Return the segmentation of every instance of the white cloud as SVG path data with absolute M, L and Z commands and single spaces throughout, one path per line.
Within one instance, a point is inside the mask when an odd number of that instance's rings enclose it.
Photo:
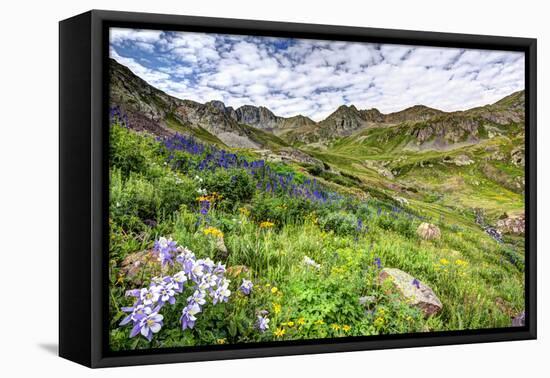
M 291 40 L 272 38 L 122 29 L 111 29 L 111 56 L 148 82 L 174 96 L 202 102 L 218 99 L 235 108 L 247 104 L 269 107 L 275 114 L 283 116 L 302 114 L 317 120 L 323 119 L 342 104 L 355 105 L 360 109 L 376 107 L 383 112 L 398 111 L 410 106 L 421 104 L 448 111 L 459 110 L 494 102 L 514 91 L 524 88 L 524 57 L 522 53 L 413 46 L 308 40 Z

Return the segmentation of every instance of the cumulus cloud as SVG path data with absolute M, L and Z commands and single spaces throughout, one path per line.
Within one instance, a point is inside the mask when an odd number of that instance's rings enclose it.
M 447 111 L 461 110 L 494 102 L 513 92 L 524 88 L 524 53 L 466 49 L 299 39 L 126 29 L 117 28 L 110 31 L 110 55 L 149 83 L 174 96 L 201 102 L 220 100 L 235 108 L 247 104 L 269 107 L 278 116 L 306 115 L 315 120 L 322 120 L 342 104 L 353 105 L 361 109 L 376 108 L 385 113 L 401 110 L 414 105 L 421 104 Z

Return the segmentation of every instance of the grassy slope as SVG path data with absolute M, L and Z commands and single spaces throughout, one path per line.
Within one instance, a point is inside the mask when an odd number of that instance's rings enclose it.
M 144 199 L 165 180 L 173 180 L 174 174 L 184 183 L 168 185 L 169 190 L 151 194 L 151 198 L 159 198 L 156 207 L 166 202 L 162 197 L 182 192 L 179 210 L 157 210 L 159 225 L 153 229 L 139 225 L 137 232 L 125 228 L 126 218 L 113 218 L 111 256 L 112 260 L 111 345 L 116 349 L 210 344 L 222 339 L 233 342 L 367 335 L 385 333 L 450 330 L 509 326 L 509 317 L 523 310 L 523 271 L 512 263 L 510 257 L 522 254 L 521 239 L 509 241 L 513 244 L 499 245 L 474 223 L 471 207 L 484 207 L 492 217 L 503 211 L 520 209 L 523 197 L 502 187 L 480 174 L 479 163 L 463 167 L 440 162 L 445 156 L 465 153 L 482 158 L 487 145 L 442 153 L 433 151 L 422 154 L 409 154 L 367 145 L 359 148 L 344 140 L 324 151 L 308 150 L 312 155 L 325 161 L 333 168 L 358 177 L 362 183 L 348 189 L 329 179 L 321 179 L 342 192 L 373 189 L 390 197 L 405 197 L 410 201 L 403 214 L 390 211 L 393 202 L 371 200 L 363 203 L 367 209 L 361 213 L 367 230 L 357 235 L 332 231 L 323 225 L 323 207 L 297 218 L 285 217 L 272 229 L 260 229 L 258 225 L 264 218 L 260 209 L 265 206 L 276 213 L 289 214 L 292 204 L 286 197 L 266 197 L 256 190 L 253 200 L 234 204 L 249 210 L 213 209 L 209 214 L 209 224 L 223 230 L 226 245 L 230 253 L 225 263 L 229 266 L 246 265 L 250 270 L 247 276 L 255 282 L 254 296 L 248 297 L 237 296 L 221 309 L 206 309 L 194 331 L 178 331 L 178 313 L 165 313 L 165 329 L 150 343 L 128 339 L 128 329 L 117 325 L 121 315 L 119 307 L 129 302 L 123 296 L 124 290 L 136 287 L 124 279 L 118 280 L 121 261 L 130 253 L 150 246 L 156 237 L 168 234 L 201 257 L 216 257 L 215 242 L 204 233 L 194 198 L 199 184 L 191 178 L 205 173 L 163 167 L 164 155 L 146 137 L 124 132 L 121 137 L 139 145 L 146 164 L 130 177 L 116 176 L 118 167 L 111 168 L 116 178 L 111 188 L 111 203 L 122 215 L 131 212 L 124 207 L 148 202 Z M 380 258 L 383 265 L 404 270 L 431 286 L 444 304 L 444 311 L 428 320 L 386 292 L 376 279 L 375 258 Z M 408 212 L 431 217 L 442 230 L 442 238 L 437 241 L 423 241 L 414 234 L 420 220 L 407 216 Z M 365 159 L 377 161 L 392 160 L 391 169 L 400 169 L 404 172 L 390 180 L 362 164 Z M 262 334 L 254 331 L 255 310 L 268 309 L 271 320 L 270 332 Z M 301 261 L 306 254 L 322 265 L 319 271 L 305 269 Z M 358 297 L 366 295 L 374 298 L 366 309 L 358 304 Z M 266 143 L 281 144 L 261 131 L 256 136 Z M 496 165 L 508 173 L 518 174 L 517 169 L 503 162 Z M 503 139 L 494 139 L 488 142 L 508 150 L 509 144 Z M 308 173 L 298 166 L 279 165 L 279 169 Z M 415 191 L 400 192 L 388 187 L 392 182 Z M 337 212 L 355 216 L 358 210 L 342 206 Z M 303 319 L 304 325 L 290 327 L 287 322 Z M 275 329 L 285 330 L 285 336 L 274 336 Z M 339 328 L 345 325 L 351 326 L 347 332 Z M 279 289 L 275 294 L 271 290 L 273 285 Z

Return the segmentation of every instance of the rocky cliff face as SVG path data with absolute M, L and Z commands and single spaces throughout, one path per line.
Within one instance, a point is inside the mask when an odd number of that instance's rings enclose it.
M 268 108 L 262 106 L 258 107 L 250 105 L 245 105 L 240 107 L 236 111 L 237 119 L 242 123 L 246 124 L 263 129 L 272 129 L 277 128 L 282 119 L 283 118 L 275 116 Z

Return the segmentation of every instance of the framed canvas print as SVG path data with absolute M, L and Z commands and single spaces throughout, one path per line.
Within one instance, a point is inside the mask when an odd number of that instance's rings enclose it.
M 60 356 L 91 367 L 98 367 L 528 339 L 536 338 L 536 195 L 535 191 L 536 41 L 532 39 L 101 11 L 92 11 L 60 22 Z

